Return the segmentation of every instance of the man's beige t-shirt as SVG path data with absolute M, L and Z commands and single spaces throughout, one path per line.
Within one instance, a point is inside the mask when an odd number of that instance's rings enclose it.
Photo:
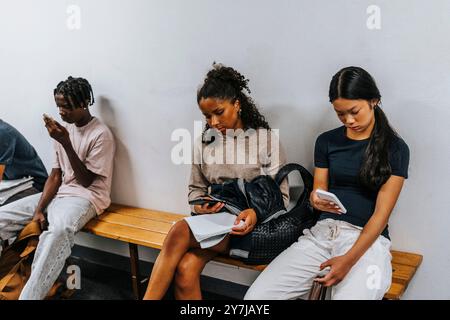
M 82 127 L 78 127 L 74 124 L 65 124 L 66 129 L 68 130 L 71 142 L 76 153 L 87 169 L 97 175 L 91 185 L 87 189 L 77 182 L 75 175 L 65 150 L 59 142 L 55 141 L 55 159 L 53 167 L 62 169 L 62 184 L 59 189 L 56 197 L 63 197 L 74 196 L 84 198 L 90 201 L 95 207 L 97 214 L 101 214 L 111 203 L 110 197 L 114 155 L 115 151 L 115 144 L 113 136 L 108 127 L 94 116 L 89 123 Z

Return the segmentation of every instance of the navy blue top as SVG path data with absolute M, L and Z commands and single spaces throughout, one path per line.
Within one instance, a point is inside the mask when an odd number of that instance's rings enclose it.
M 3 177 L 6 180 L 12 180 L 30 176 L 34 178 L 34 187 L 40 191 L 42 191 L 46 180 L 48 176 L 47 172 L 42 162 L 34 148 L 30 144 L 20 132 L 10 125 L 0 119 L 0 164 L 5 165 L 5 171 Z
M 319 220 L 330 218 L 345 221 L 357 226 L 364 227 L 374 212 L 378 191 L 373 191 L 361 185 L 358 178 L 365 150 L 370 139 L 358 140 L 352 140 L 346 136 L 346 128 L 344 126 L 322 133 L 316 140 L 314 157 L 315 167 L 322 168 L 328 168 L 328 191 L 334 193 L 339 199 L 347 210 L 347 213 L 339 215 L 327 212 L 321 212 Z M 392 172 L 392 175 L 408 178 L 409 153 L 409 149 L 406 143 L 400 138 L 395 138 L 390 145 L 388 157 Z M 382 235 L 389 239 L 388 226 L 382 231 Z

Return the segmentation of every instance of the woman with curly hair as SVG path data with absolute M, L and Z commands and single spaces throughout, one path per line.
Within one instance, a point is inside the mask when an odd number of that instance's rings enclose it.
M 279 139 L 273 133 L 264 117 L 258 110 L 254 102 L 244 91 L 250 92 L 247 79 L 233 68 L 214 63 L 212 69 L 208 72 L 203 84 L 197 93 L 197 100 L 200 110 L 206 118 L 206 125 L 202 136 L 194 148 L 194 158 L 189 186 L 189 202 L 207 197 L 210 184 L 221 184 L 231 179 L 242 178 L 248 181 L 262 174 L 274 176 L 285 162 L 285 157 L 279 144 Z M 192 229 L 192 220 L 204 218 L 206 214 L 212 214 L 227 211 L 222 202 L 191 205 L 191 209 L 194 216 L 180 221 L 173 225 L 164 242 L 163 247 L 154 265 L 144 299 L 162 299 L 174 278 L 175 299 L 201 299 L 200 274 L 207 263 L 219 254 L 228 254 L 237 258 L 242 252 L 240 244 L 244 235 L 249 234 L 254 228 L 258 218 L 254 209 L 247 209 L 240 212 L 237 217 L 233 217 L 235 226 L 230 233 L 207 243 L 197 241 Z M 281 185 L 281 189 L 285 206 L 289 203 L 288 184 L 285 180 Z M 256 157 L 252 157 L 252 150 L 257 150 Z M 203 163 L 197 163 L 199 159 L 203 159 Z

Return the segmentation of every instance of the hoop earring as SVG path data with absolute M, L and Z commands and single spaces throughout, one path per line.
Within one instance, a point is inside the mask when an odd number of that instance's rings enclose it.
M 239 119 L 240 118 L 242 113 L 242 109 L 239 109 L 238 114 Z

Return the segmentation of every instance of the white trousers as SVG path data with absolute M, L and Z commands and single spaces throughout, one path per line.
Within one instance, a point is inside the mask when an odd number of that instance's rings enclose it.
M 47 208 L 48 229 L 41 234 L 32 265 L 31 275 L 21 293 L 19 299 L 24 300 L 37 300 L 44 299 L 64 267 L 65 261 L 70 255 L 74 242 L 75 234 L 90 220 L 96 216 L 96 212 L 94 207 L 88 200 L 78 197 L 62 197 L 53 199 Z M 16 236 L 32 219 L 40 198 L 42 194 L 37 194 L 13 202 L 0 208 L 0 239 L 6 240 Z
M 362 228 L 358 227 L 346 222 L 330 219 L 320 220 L 313 228 L 304 230 L 304 235 L 272 261 L 254 282 L 247 292 L 244 299 L 249 300 L 284 300 L 302 298 L 306 298 L 311 288 L 313 281 L 319 273 L 319 266 L 326 261 L 334 257 L 344 255 L 354 244 L 360 235 Z M 392 274 L 390 246 L 391 242 L 381 234 L 372 245 L 352 268 L 342 281 L 331 288 L 331 300 L 381 300 L 391 285 Z

